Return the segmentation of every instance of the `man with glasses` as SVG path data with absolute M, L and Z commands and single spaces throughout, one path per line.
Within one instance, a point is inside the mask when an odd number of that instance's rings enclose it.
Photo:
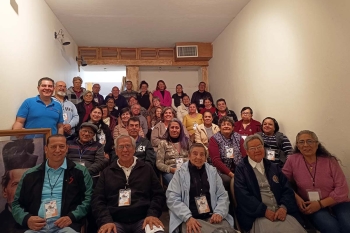
M 114 162 L 102 172 L 93 194 L 92 203 L 92 211 L 99 227 L 99 233 L 121 232 L 126 233 L 142 232 L 147 227 L 153 228 L 156 227 L 164 227 L 159 218 L 162 212 L 162 209 L 165 204 L 165 197 L 164 192 L 155 173 L 151 167 L 147 165 L 140 159 L 134 156 L 136 147 L 136 143 L 134 138 L 126 135 L 122 135 L 115 139 L 115 149 L 119 159 Z M 164 232 L 162 229 L 154 232 Z
M 63 120 L 64 120 L 63 124 L 64 134 L 68 139 L 72 137 L 75 132 L 75 127 L 78 125 L 79 121 L 79 116 L 76 107 L 72 102 L 68 100 L 66 93 L 67 92 L 66 83 L 62 81 L 58 81 L 55 85 L 55 94 L 53 97 L 54 100 L 58 102 L 62 106 L 63 116 Z
M 234 180 L 234 190 L 237 203 L 237 218 L 243 230 L 248 232 L 253 229 L 254 232 L 291 232 L 302 233 L 306 232 L 297 220 L 301 220 L 295 198 L 294 192 L 289 183 L 286 177 L 282 172 L 278 165 L 271 162 L 265 158 L 264 142 L 260 134 L 249 135 L 245 140 L 244 145 L 248 156 L 244 158 L 242 162 L 236 166 Z
M 241 111 L 241 115 L 242 119 L 241 120 L 234 123 L 234 131 L 242 135 L 242 137 L 244 140 L 247 136 L 252 135 L 256 133 L 261 131 L 261 123 L 257 121 L 252 118 L 253 114 L 253 112 L 252 108 L 248 107 L 243 107 Z
M 86 168 L 73 162 L 65 157 L 68 149 L 65 136 L 63 135 L 52 135 L 47 140 L 45 147 L 46 160 L 41 164 L 34 167 L 25 172 L 18 184 L 14 200 L 12 204 L 12 213 L 17 223 L 23 227 L 26 233 L 43 232 L 71 233 L 80 232 L 81 226 L 81 221 L 86 215 L 90 207 L 92 188 L 92 182 L 91 177 Z
M 68 146 L 67 158 L 68 158 L 76 163 L 81 165 L 87 168 L 90 174 L 93 177 L 94 187 L 98 179 L 100 173 L 108 164 L 108 160 L 104 156 L 104 149 L 103 145 L 93 139 L 98 129 L 97 126 L 91 123 L 86 122 L 81 125 L 78 136 L 74 139 L 67 142 Z

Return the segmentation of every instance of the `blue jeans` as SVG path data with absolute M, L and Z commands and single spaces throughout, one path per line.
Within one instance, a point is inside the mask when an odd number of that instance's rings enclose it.
M 173 173 L 162 173 L 163 178 L 164 180 L 163 179 L 163 184 L 166 186 L 168 186 L 170 182 L 173 177 Z
M 311 215 L 310 216 L 312 222 L 317 229 L 322 233 L 326 233 L 330 232 L 335 233 L 349 233 L 350 231 L 350 202 L 343 202 L 345 203 L 340 203 L 331 208 L 333 213 L 332 215 L 327 208 L 322 209 Z
M 46 232 L 53 233 L 77 233 L 76 231 L 69 227 L 60 228 L 55 225 L 54 224 L 55 221 L 57 221 L 57 218 L 48 218 L 50 219 L 46 219 L 46 224 L 42 229 L 38 231 L 30 230 L 25 231 L 25 233 L 48 233 Z

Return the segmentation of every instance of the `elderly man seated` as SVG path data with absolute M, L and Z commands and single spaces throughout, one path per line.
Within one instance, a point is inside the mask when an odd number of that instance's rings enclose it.
M 95 187 L 99 175 L 102 170 L 108 166 L 109 160 L 104 157 L 104 149 L 103 145 L 93 139 L 95 135 L 98 130 L 97 126 L 91 123 L 86 122 L 81 125 L 78 136 L 75 139 L 68 141 L 68 148 L 67 157 L 73 161 L 87 168 L 91 176 L 93 177 L 94 185 Z
M 215 168 L 205 162 L 207 158 L 207 151 L 204 144 L 196 143 L 191 146 L 189 156 L 189 161 L 183 164 L 175 174 L 170 182 L 166 193 L 168 206 L 170 211 L 170 233 L 177 232 L 187 233 L 198 232 L 208 233 L 213 231 L 218 228 L 224 228 L 229 229 L 233 227 L 233 218 L 228 213 L 228 207 L 229 199 L 224 187 L 222 181 Z
M 81 225 L 80 220 L 85 217 L 90 207 L 92 188 L 92 180 L 90 175 L 85 167 L 75 163 L 66 158 L 66 154 L 68 149 L 65 136 L 60 134 L 50 136 L 47 140 L 45 151 L 47 160 L 25 172 L 18 185 L 12 207 L 12 213 L 17 223 L 26 229 L 30 229 L 25 233 L 40 232 L 71 233 L 80 231 Z
M 145 232 L 145 227 L 153 229 L 153 227 L 164 227 L 162 223 L 158 218 L 162 212 L 162 208 L 165 203 L 165 195 L 157 177 L 151 166 L 147 165 L 141 160 L 134 156 L 136 145 L 135 139 L 126 135 L 122 135 L 115 139 L 115 148 L 118 159 L 114 162 L 102 172 L 93 194 L 92 203 L 92 211 L 100 228 L 98 233 L 117 233 L 140 233 Z
M 287 179 L 277 164 L 272 163 L 265 158 L 264 141 L 260 135 L 256 134 L 247 137 L 244 142 L 244 148 L 246 149 L 248 156 L 244 158 L 242 162 L 236 168 L 234 179 L 234 188 L 237 201 L 237 218 L 243 229 L 252 233 L 276 233 L 280 232 L 297 233 L 306 232 L 296 219 L 300 219 L 293 191 L 290 186 Z

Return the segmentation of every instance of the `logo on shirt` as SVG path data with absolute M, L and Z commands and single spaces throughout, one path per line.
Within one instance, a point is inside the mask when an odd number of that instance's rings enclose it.
M 272 179 L 275 183 L 279 183 L 279 180 L 277 176 L 275 174 L 272 178 Z

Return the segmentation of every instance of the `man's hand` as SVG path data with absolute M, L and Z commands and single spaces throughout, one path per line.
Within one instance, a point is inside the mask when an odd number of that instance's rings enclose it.
M 98 233 L 117 233 L 116 225 L 113 223 L 108 223 L 103 225 L 102 225 L 99 230 Z
M 143 224 L 142 228 L 144 229 L 148 223 L 148 226 L 149 224 L 151 230 L 153 229 L 153 225 L 158 226 L 156 227 L 161 227 L 159 226 L 163 227 L 164 230 L 164 225 L 162 223 L 157 217 L 149 216 L 145 218 Z
M 186 223 L 187 233 L 192 233 L 192 230 L 195 233 L 201 233 L 201 226 L 199 222 L 195 219 L 192 217 L 190 217 L 187 221 Z
M 285 209 L 281 207 L 282 208 L 280 208 L 276 211 L 274 216 L 274 220 L 278 220 L 285 221 L 287 213 L 286 209 Z
M 222 216 L 218 214 L 213 214 L 211 218 L 210 219 L 210 223 L 215 224 L 223 222 L 222 221 Z
M 61 228 L 68 227 L 71 223 L 72 225 L 72 222 L 70 218 L 71 217 L 65 216 L 63 217 L 61 217 L 56 221 L 54 223 L 57 227 Z
M 274 220 L 275 212 L 272 211 L 268 209 L 266 209 L 265 216 L 266 218 L 273 222 Z
M 71 125 L 69 124 L 64 124 L 63 127 L 65 133 L 70 134 L 71 132 Z
M 37 231 L 41 230 L 46 224 L 46 223 L 45 219 L 41 218 L 37 216 L 32 216 L 28 219 L 27 223 L 28 227 L 32 230 Z
M 110 158 L 109 154 L 105 153 L 104 152 L 104 157 L 109 160 Z

